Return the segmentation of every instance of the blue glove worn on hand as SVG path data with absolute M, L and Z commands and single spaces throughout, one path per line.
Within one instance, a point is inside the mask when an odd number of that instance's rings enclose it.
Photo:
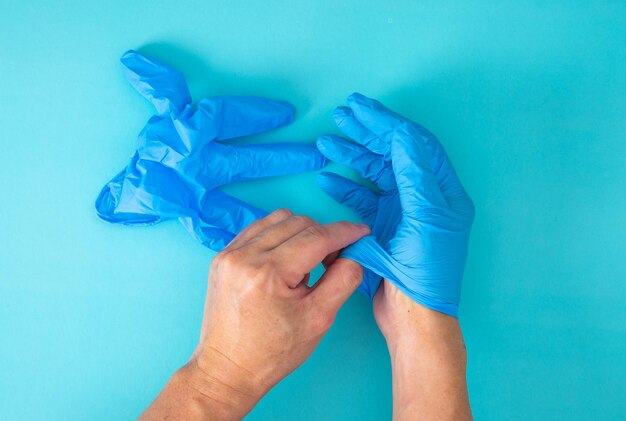
M 149 225 L 177 217 L 190 233 L 204 245 L 216 251 L 223 249 L 242 229 L 255 220 L 266 215 L 266 212 L 220 191 L 218 187 L 231 182 L 310 171 L 322 168 L 327 161 L 313 144 L 282 143 L 244 146 L 222 143 L 223 140 L 249 135 L 284 126 L 293 120 L 294 110 L 289 103 L 258 97 L 215 97 L 202 99 L 194 111 L 190 94 L 182 74 L 162 63 L 129 50 L 121 59 L 128 79 L 135 89 L 155 106 L 158 114 L 151 117 L 139 135 L 137 148 L 128 165 L 104 186 L 96 201 L 97 214 L 108 222 L 132 225 Z
M 415 301 L 429 308 L 456 317 L 471 225 L 474 217 L 474 206 L 461 184 L 441 144 L 429 131 L 417 124 L 389 110 L 377 101 L 354 93 L 348 99 L 348 107 L 338 107 L 333 115 L 339 130 L 360 144 L 332 135 L 321 136 L 317 141 L 318 149 L 329 159 L 353 168 L 379 188 L 379 193 L 336 174 L 323 173 L 318 176 L 319 186 L 336 200 L 354 209 L 372 229 L 372 235 L 364 238 L 347 248 L 342 255 L 367 267 L 360 290 L 372 299 L 383 277 L 389 280 Z

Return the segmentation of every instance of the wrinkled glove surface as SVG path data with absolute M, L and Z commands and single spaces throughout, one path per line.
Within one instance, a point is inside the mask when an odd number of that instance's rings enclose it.
M 279 143 L 247 146 L 224 143 L 225 140 L 258 133 L 284 126 L 293 120 L 295 109 L 288 103 L 260 97 L 230 96 L 203 98 L 194 109 L 184 76 L 178 71 L 153 58 L 149 58 L 131 50 L 121 57 L 128 80 L 137 91 L 154 105 L 158 114 L 151 117 L 139 135 L 137 147 L 128 165 L 103 187 L 96 201 L 96 209 L 99 216 L 106 221 L 130 225 L 147 225 L 177 218 L 194 237 L 207 247 L 217 251 L 223 249 L 242 229 L 255 220 L 266 215 L 266 212 L 220 191 L 219 187 L 232 182 L 311 171 L 322 168 L 327 162 L 314 145 L 293 143 Z
M 441 144 L 428 130 L 386 108 L 379 102 L 359 94 L 352 94 L 348 99 L 348 107 L 338 107 L 333 116 L 338 128 L 358 144 L 334 135 L 321 136 L 317 143 L 319 150 L 332 161 L 351 167 L 378 187 L 379 192 L 332 173 L 323 173 L 318 176 L 318 185 L 336 200 L 354 209 L 372 229 L 372 234 L 347 248 L 341 255 L 362 264 L 366 269 L 360 290 L 372 299 L 383 277 L 389 280 L 415 301 L 431 309 L 456 317 L 471 225 L 474 217 L 474 206 L 459 180 Z

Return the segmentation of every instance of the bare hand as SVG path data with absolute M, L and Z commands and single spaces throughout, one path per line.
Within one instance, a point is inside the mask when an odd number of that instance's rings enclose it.
M 187 395 L 185 402 L 194 401 L 196 407 L 193 413 L 181 414 L 180 407 L 167 409 L 168 402 L 177 401 L 171 397 L 159 397 L 143 416 L 160 420 L 165 414 L 189 418 L 209 413 L 212 419 L 240 419 L 277 383 L 304 362 L 311 354 L 333 322 L 340 307 L 361 283 L 363 267 L 352 261 L 341 258 L 334 260 L 320 280 L 312 287 L 308 286 L 309 272 L 330 254 L 343 248 L 369 233 L 368 226 L 344 222 L 322 225 L 307 217 L 293 215 L 290 211 L 281 209 L 252 224 L 237 236 L 226 249 L 215 257 L 211 266 L 200 342 L 190 361 L 168 385 L 174 395 Z

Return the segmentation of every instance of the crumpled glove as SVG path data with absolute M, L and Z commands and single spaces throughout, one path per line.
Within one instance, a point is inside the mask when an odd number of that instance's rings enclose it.
M 374 296 L 383 276 L 415 301 L 431 309 L 456 317 L 471 225 L 474 217 L 474 206 L 459 180 L 441 144 L 427 129 L 389 110 L 377 101 L 356 93 L 348 97 L 348 107 L 338 107 L 333 116 L 339 129 L 358 144 L 333 135 L 322 136 L 317 140 L 318 149 L 329 159 L 352 168 L 378 187 L 379 192 L 332 173 L 323 173 L 318 176 L 318 185 L 333 198 L 355 210 L 371 229 L 371 235 L 360 240 L 346 249 L 341 256 L 354 260 L 367 268 L 360 290 L 370 298 Z
M 217 251 L 223 249 L 242 229 L 255 220 L 265 216 L 266 212 L 220 191 L 218 187 L 231 182 L 311 171 L 324 167 L 327 161 L 313 144 L 281 143 L 245 146 L 222 143 L 226 140 L 262 132 L 289 124 L 294 118 L 294 108 L 288 103 L 260 97 L 234 96 L 203 98 L 194 110 L 188 88 L 181 73 L 155 59 L 149 58 L 131 50 L 120 57 L 129 81 L 134 88 L 154 105 L 158 113 L 151 117 L 139 135 L 137 148 L 128 165 L 103 187 L 95 203 L 98 216 L 109 222 L 130 225 L 148 225 L 177 218 L 194 237 L 207 247 Z

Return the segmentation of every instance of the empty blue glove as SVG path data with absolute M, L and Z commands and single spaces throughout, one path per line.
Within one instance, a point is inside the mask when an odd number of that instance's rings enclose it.
M 372 229 L 372 234 L 347 248 L 342 255 L 367 267 L 360 290 L 372 299 L 383 277 L 389 280 L 415 301 L 431 309 L 456 317 L 471 225 L 474 217 L 473 203 L 462 186 L 441 144 L 428 130 L 387 109 L 379 102 L 359 94 L 353 94 L 348 99 L 348 107 L 338 107 L 334 114 L 335 123 L 345 135 L 355 140 L 358 144 L 333 135 L 322 136 L 317 140 L 318 149 L 329 159 L 353 168 L 379 188 L 380 193 L 333 173 L 323 173 L 318 176 L 319 186 L 336 200 L 354 209 Z
M 104 186 L 96 201 L 97 214 L 108 222 L 132 225 L 149 225 L 177 217 L 190 233 L 203 244 L 216 251 L 223 249 L 242 229 L 255 220 L 266 215 L 266 212 L 220 191 L 218 187 L 231 182 L 310 171 L 322 168 L 327 161 L 313 144 L 283 143 L 244 146 L 222 143 L 221 141 L 274 129 L 290 123 L 295 115 L 291 104 L 260 97 L 215 97 L 202 99 L 194 110 L 188 88 L 181 73 L 154 59 L 143 56 L 133 51 L 128 51 L 121 58 L 128 79 L 134 88 L 154 105 L 158 114 L 151 117 L 139 135 L 137 148 L 128 165 Z

